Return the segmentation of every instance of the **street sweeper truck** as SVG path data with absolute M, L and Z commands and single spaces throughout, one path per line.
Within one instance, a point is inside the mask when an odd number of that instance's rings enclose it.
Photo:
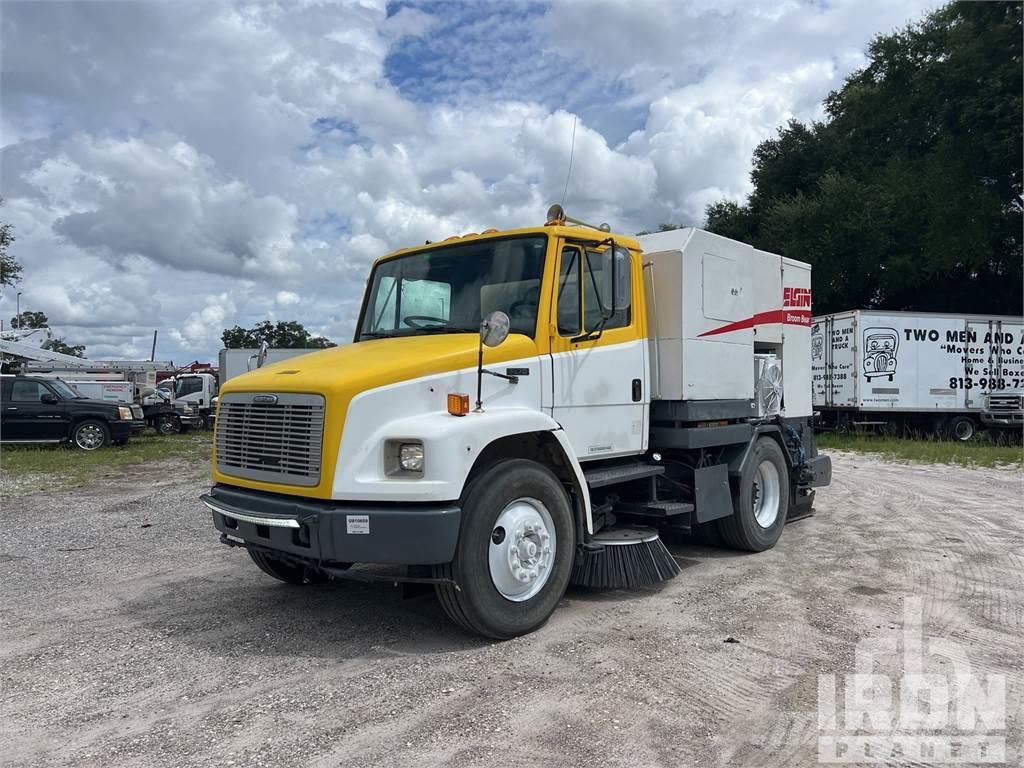
M 812 426 L 810 371 L 811 277 L 809 265 L 699 230 L 683 229 L 634 238 L 570 219 L 554 205 L 544 226 L 458 236 L 389 254 L 373 264 L 352 344 L 259 367 L 225 382 L 219 397 L 211 491 L 201 496 L 225 545 L 244 548 L 258 567 L 271 576 L 298 586 L 339 578 L 432 584 L 448 616 L 467 630 L 499 639 L 531 632 L 548 620 L 570 582 L 593 588 L 633 588 L 670 578 L 680 571 L 658 531 L 714 527 L 728 546 L 755 552 L 774 547 L 787 521 L 810 513 L 816 487 L 830 483 L 831 461 L 817 453 Z

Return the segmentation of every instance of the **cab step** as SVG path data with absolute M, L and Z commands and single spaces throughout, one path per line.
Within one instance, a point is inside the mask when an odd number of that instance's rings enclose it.
M 590 489 L 597 488 L 656 476 L 664 474 L 665 470 L 664 466 L 634 462 L 632 463 L 601 467 L 588 470 L 584 468 L 584 476 Z
M 695 510 L 694 504 L 686 502 L 660 501 L 633 503 L 622 502 L 616 505 L 615 510 L 616 514 L 647 518 L 653 520 L 664 520 L 681 515 L 688 515 Z

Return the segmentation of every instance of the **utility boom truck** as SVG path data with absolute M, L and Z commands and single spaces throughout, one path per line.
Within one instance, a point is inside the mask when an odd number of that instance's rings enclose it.
M 680 571 L 657 532 L 713 525 L 732 547 L 756 552 L 774 547 L 787 520 L 810 513 L 815 488 L 830 483 L 831 461 L 817 453 L 810 421 L 810 266 L 699 230 L 683 229 L 634 239 L 569 219 L 554 205 L 545 226 L 468 235 L 388 254 L 373 265 L 353 343 L 262 367 L 225 382 L 218 402 L 212 488 L 203 498 L 225 545 L 244 547 L 260 569 L 286 583 L 305 584 L 336 578 L 431 583 L 448 615 L 460 626 L 488 637 L 507 638 L 535 630 L 549 618 L 570 582 L 597 588 L 630 588 L 670 578 Z

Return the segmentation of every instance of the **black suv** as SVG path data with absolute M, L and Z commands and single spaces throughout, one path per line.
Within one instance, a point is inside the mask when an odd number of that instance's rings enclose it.
M 81 397 L 77 391 L 59 379 L 49 379 L 27 376 L 2 376 L 0 380 L 0 443 L 60 443 L 68 441 L 81 450 L 94 450 L 110 444 L 121 445 L 127 443 L 130 437 L 142 434 L 146 426 L 141 407 L 137 405 L 132 406 Z

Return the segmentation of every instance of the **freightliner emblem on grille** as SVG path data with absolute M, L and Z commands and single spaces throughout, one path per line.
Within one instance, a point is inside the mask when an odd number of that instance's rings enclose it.
M 268 394 L 262 394 L 256 395 L 252 398 L 252 403 L 269 404 L 275 404 L 278 402 L 278 398 L 276 395 Z

